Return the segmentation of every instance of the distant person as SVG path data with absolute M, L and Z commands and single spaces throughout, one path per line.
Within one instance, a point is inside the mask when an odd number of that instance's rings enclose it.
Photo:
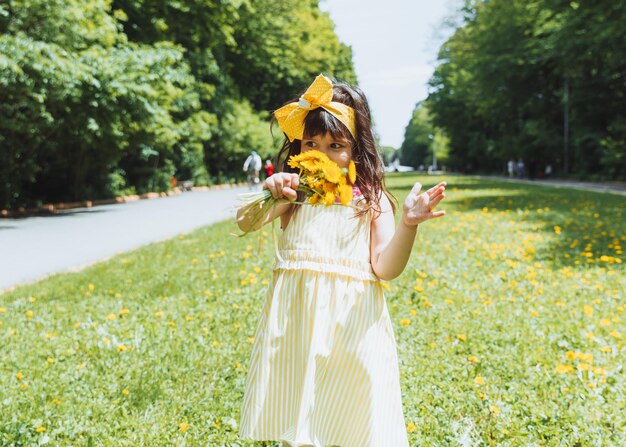
M 522 158 L 519 158 L 517 164 L 517 178 L 523 178 L 524 174 L 524 163 Z
M 244 163 L 243 167 L 243 171 L 247 173 L 247 180 L 249 184 L 249 188 L 251 189 L 255 187 L 259 184 L 259 173 L 262 167 L 262 160 L 260 156 L 253 150 Z
M 545 177 L 548 178 L 551 176 L 552 172 L 552 168 L 551 164 L 547 164 L 545 168 Z
M 512 158 L 508 161 L 507 165 L 507 169 L 509 178 L 513 178 L 515 175 L 516 167 L 515 162 Z
M 267 178 L 274 174 L 274 166 L 271 161 L 271 160 L 267 159 L 263 168 L 264 168 L 266 178 Z

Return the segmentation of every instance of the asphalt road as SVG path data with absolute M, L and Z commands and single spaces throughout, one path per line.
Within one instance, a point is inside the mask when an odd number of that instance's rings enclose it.
M 21 218 L 0 218 L 0 293 L 11 289 L 16 285 L 37 280 L 54 273 L 79 270 L 92 264 L 148 243 L 170 238 L 202 226 L 208 225 L 234 216 L 238 193 L 249 192 L 247 187 L 185 192 L 180 195 L 115 204 L 65 210 L 53 215 Z

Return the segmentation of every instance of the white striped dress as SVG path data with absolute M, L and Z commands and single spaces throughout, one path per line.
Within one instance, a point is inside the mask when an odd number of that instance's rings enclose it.
M 402 406 L 396 342 L 382 287 L 370 265 L 370 234 L 371 212 L 355 219 L 353 208 L 339 205 L 301 205 L 292 216 L 278 243 L 278 254 L 254 337 L 240 415 L 239 438 L 249 440 L 281 441 L 295 447 L 305 446 L 376 447 L 409 447 Z

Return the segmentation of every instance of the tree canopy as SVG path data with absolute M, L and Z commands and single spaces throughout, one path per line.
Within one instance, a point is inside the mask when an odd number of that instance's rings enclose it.
M 120 194 L 168 190 L 171 175 L 203 185 L 239 179 L 244 158 L 253 149 L 267 159 L 278 149 L 269 132 L 269 115 L 321 72 L 356 84 L 351 48 L 340 42 L 328 14 L 320 11 L 316 0 L 260 2 L 245 0 L 24 0 L 0 4 L 0 208 L 40 205 L 46 202 L 102 198 Z

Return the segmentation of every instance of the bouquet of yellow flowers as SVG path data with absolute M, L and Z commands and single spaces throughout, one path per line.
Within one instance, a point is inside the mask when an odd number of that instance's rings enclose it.
M 305 199 L 302 203 L 297 201 L 291 202 L 305 205 L 323 204 L 327 206 L 334 205 L 338 197 L 341 205 L 348 206 L 353 198 L 353 191 L 352 186 L 356 180 L 356 170 L 354 162 L 350 161 L 348 168 L 341 168 L 325 154 L 318 150 L 310 150 L 290 157 L 287 163 L 289 167 L 299 169 L 299 184 L 296 190 L 305 192 Z M 245 202 L 241 206 L 246 207 L 243 217 L 249 218 L 254 229 L 265 217 L 270 210 L 280 199 L 275 199 L 269 189 L 264 189 L 259 192 L 240 194 L 240 198 Z M 248 233 L 244 232 L 240 237 Z

